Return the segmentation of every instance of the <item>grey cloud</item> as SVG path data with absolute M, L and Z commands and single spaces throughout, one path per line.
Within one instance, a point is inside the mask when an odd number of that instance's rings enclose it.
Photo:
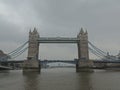
M 119 20 L 120 13 L 119 8 L 120 10 L 120 1 L 118 0 L 67 0 L 18 0 L 1 0 L 0 2 L 7 6 L 6 7 L 6 8 L 13 16 L 1 14 L 2 16 L 0 19 L 0 43 L 5 42 L 10 42 L 19 43 L 19 46 L 23 42 L 28 39 L 28 33 L 29 29 L 34 27 L 35 26 L 37 27 L 38 31 L 40 34 L 40 36 L 63 36 L 76 37 L 77 33 L 78 33 L 80 28 L 83 27 L 87 29 L 89 34 L 89 41 L 93 42 L 94 43 L 99 47 L 105 50 L 105 51 L 109 51 L 109 50 L 115 54 L 120 49 L 119 46 L 120 42 L 119 40 L 120 26 L 119 28 L 120 18 Z M 65 53 L 69 53 L 65 56 L 66 55 L 59 56 L 59 54 L 56 54 L 56 59 L 57 57 L 61 57 L 68 58 L 66 57 L 73 58 L 78 56 L 72 56 L 72 53 L 65 51 Z M 56 48 L 57 46 L 59 51 L 63 47 L 67 49 L 68 47 L 71 52 L 77 52 L 72 49 L 71 49 L 69 45 L 68 46 L 56 45 Z M 41 53 L 43 57 L 41 58 L 45 58 L 45 53 L 50 51 L 42 49 Z M 47 58 L 54 58 L 53 54 L 51 56 Z M 2 46 L 3 50 L 7 47 Z M 50 47 L 46 45 L 46 46 L 49 50 Z M 57 50 L 53 51 L 57 53 Z M 11 18 L 12 16 L 13 20 Z M 114 47 L 116 48 L 111 48 Z M 20 57 L 23 58 L 25 57 Z

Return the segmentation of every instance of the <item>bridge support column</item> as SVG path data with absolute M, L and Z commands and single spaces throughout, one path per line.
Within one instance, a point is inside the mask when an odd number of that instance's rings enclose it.
M 39 35 L 35 27 L 32 33 L 30 30 L 29 35 L 29 42 L 28 51 L 28 55 L 27 60 L 24 61 L 23 68 L 23 72 L 28 71 L 40 71 L 40 61 L 38 60 L 39 50 L 39 42 L 38 44 Z
M 78 33 L 77 37 L 80 41 L 77 43 L 78 47 L 78 61 L 76 65 L 76 71 L 79 71 L 77 72 L 82 71 L 94 71 L 91 69 L 93 65 L 93 62 L 89 60 L 89 56 L 88 45 L 88 35 L 87 31 L 85 32 L 84 33 L 83 28 L 81 28 L 81 30 L 79 34 Z

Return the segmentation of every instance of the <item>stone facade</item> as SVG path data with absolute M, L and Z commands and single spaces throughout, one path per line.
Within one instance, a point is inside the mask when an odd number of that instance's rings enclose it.
M 78 59 L 87 60 L 89 60 L 89 56 L 88 45 L 88 35 L 87 31 L 85 32 L 84 33 L 83 28 L 81 28 L 81 30 L 79 34 L 78 33 L 77 37 L 80 41 L 78 43 Z
M 78 33 L 77 37 L 80 41 L 78 43 L 78 62 L 76 66 L 76 71 L 80 72 L 80 71 L 84 72 L 83 71 L 87 72 L 86 71 L 88 72 L 89 70 L 90 72 L 94 70 L 91 69 L 93 65 L 93 62 L 89 60 L 89 53 L 88 49 L 89 51 L 88 44 L 88 35 L 87 30 L 85 33 L 82 27 L 81 30 L 79 34 Z
M 39 37 L 39 33 L 37 31 L 35 27 L 32 33 L 30 29 L 29 35 L 29 39 L 28 52 L 28 56 L 26 61 L 24 61 L 23 67 L 23 71 L 39 71 L 40 69 L 40 64 L 38 59 L 39 51 L 39 45 L 38 41 Z
M 39 49 L 39 45 L 38 41 L 39 37 L 39 33 L 37 31 L 35 27 L 33 32 L 30 31 L 29 34 L 29 45 L 28 49 L 29 47 L 28 51 L 28 55 L 27 59 L 30 60 L 38 60 Z

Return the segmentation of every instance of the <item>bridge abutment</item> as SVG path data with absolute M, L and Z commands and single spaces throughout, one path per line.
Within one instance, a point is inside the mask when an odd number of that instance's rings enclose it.
M 24 61 L 23 67 L 23 71 L 40 71 L 40 61 L 38 60 L 39 50 L 39 45 L 38 41 L 39 37 L 39 33 L 37 31 L 35 27 L 32 33 L 30 30 L 29 35 L 29 41 L 28 52 L 28 56 L 26 61 Z

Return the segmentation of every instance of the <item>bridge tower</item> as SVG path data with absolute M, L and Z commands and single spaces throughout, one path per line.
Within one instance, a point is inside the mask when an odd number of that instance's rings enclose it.
M 76 70 L 79 71 L 89 71 L 91 70 L 87 70 L 91 67 L 92 67 L 93 64 L 92 61 L 89 60 L 89 54 L 88 41 L 88 35 L 87 31 L 84 31 L 82 27 L 78 35 L 77 36 L 77 37 L 79 40 L 78 44 L 77 42 L 78 48 L 78 63 L 76 65 Z
M 38 41 L 39 37 L 39 33 L 37 31 L 35 27 L 32 33 L 30 29 L 29 36 L 28 50 L 28 56 L 26 61 L 24 61 L 23 70 L 24 71 L 40 71 L 40 64 L 38 59 L 39 51 L 39 45 Z
M 82 27 L 81 30 L 77 36 L 77 37 L 80 41 L 78 43 L 78 59 L 83 60 L 89 60 L 89 56 L 88 45 L 88 35 L 87 30 L 85 33 Z

